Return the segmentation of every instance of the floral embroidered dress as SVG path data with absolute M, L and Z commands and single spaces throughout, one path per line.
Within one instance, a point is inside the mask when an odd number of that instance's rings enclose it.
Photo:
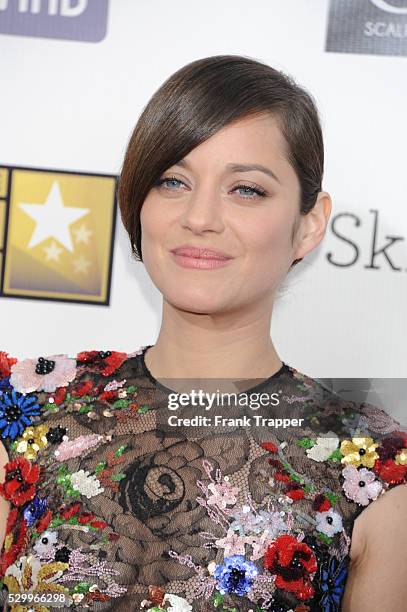
M 164 427 L 170 390 L 154 379 L 143 360 L 149 345 L 129 354 L 112 351 L 83 351 L 74 358 L 61 354 L 20 360 L 0 351 L 0 438 L 10 455 L 0 493 L 11 504 L 0 561 L 0 586 L 5 609 L 21 612 L 59 609 L 138 610 L 177 612 L 216 610 L 234 612 L 339 610 L 347 575 L 353 523 L 360 512 L 390 488 L 407 482 L 407 435 L 387 413 L 369 404 L 347 401 L 286 363 L 271 377 L 246 391 L 249 395 L 267 392 L 279 398 L 278 405 L 267 405 L 268 424 L 256 427 L 221 425 L 209 427 Z M 276 424 L 296 412 L 305 417 L 302 426 Z

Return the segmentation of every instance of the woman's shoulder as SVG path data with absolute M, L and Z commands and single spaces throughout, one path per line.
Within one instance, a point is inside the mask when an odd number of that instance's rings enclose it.
M 344 389 L 343 393 L 335 390 L 332 381 L 328 382 L 324 379 L 314 378 L 302 372 L 291 366 L 287 366 L 290 372 L 290 377 L 293 388 L 297 391 L 306 410 L 315 417 L 312 422 L 316 425 L 316 431 L 323 431 L 328 425 L 340 431 L 348 432 L 369 431 L 376 436 L 387 437 L 395 432 L 407 429 L 405 425 L 403 425 L 386 409 L 363 400 L 356 400 L 349 396 L 355 397 L 351 391 Z
M 294 456 L 301 456 L 300 463 L 307 473 L 322 485 L 328 481 L 337 483 L 337 490 L 342 500 L 342 505 L 351 525 L 360 512 L 390 489 L 407 482 L 407 428 L 403 425 L 386 410 L 369 402 L 352 400 L 336 392 L 319 379 L 315 379 L 292 368 L 295 386 L 304 405 L 303 409 L 305 420 L 308 424 L 303 435 L 298 436 L 295 446 L 299 446 L 300 450 L 293 451 Z
M 116 467 L 127 445 L 121 439 L 133 422 L 136 431 L 138 418 L 150 408 L 144 403 L 143 380 L 139 366 L 140 349 L 133 352 L 91 350 L 81 351 L 74 356 L 63 353 L 20 357 L 0 350 L 0 441 L 7 451 L 7 458 L 2 454 L 3 479 L 0 483 L 0 497 L 10 503 L 3 546 L 0 552 L 0 600 L 2 580 L 12 594 L 25 589 L 38 593 L 43 585 L 40 576 L 56 580 L 68 566 L 67 560 L 73 547 L 75 560 L 89 576 L 93 576 L 92 560 L 82 559 L 80 536 L 86 532 L 91 542 L 94 534 L 104 539 L 109 524 L 100 518 L 95 506 L 87 506 L 92 497 L 115 490 L 122 475 Z M 57 536 L 61 536 L 60 526 L 70 542 L 56 551 Z M 48 562 L 40 555 L 55 552 L 54 562 Z M 53 585 L 53 591 L 67 592 L 64 585 Z M 121 587 L 112 582 L 114 589 L 121 593 Z M 71 539 L 76 536 L 80 539 L 72 546 Z M 65 529 L 69 523 L 72 531 Z
M 122 399 L 121 407 L 132 399 L 130 380 L 137 381 L 137 377 L 142 374 L 137 356 L 142 352 L 142 347 L 130 353 L 114 350 L 86 350 L 78 352 L 75 356 L 64 353 L 45 355 L 17 357 L 5 351 L 0 351 L 0 439 L 9 454 L 26 447 L 31 439 L 32 452 L 27 455 L 36 455 L 45 441 L 45 430 L 60 418 L 62 409 L 65 414 L 69 413 L 88 414 L 92 418 L 92 410 L 97 402 L 99 406 L 108 400 L 110 409 L 115 400 Z M 130 394 L 123 390 L 130 388 Z

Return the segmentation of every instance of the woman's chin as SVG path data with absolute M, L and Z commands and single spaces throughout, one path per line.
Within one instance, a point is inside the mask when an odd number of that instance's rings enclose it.
M 178 294 L 176 295 L 166 295 L 165 297 L 166 301 L 174 307 L 178 309 L 197 314 L 214 314 L 221 311 L 221 304 L 216 295 L 204 294 L 184 295 Z

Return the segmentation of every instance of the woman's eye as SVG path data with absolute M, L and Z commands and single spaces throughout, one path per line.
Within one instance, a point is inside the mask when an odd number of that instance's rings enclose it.
M 180 180 L 174 177 L 165 177 L 163 178 L 158 180 L 156 184 L 158 186 L 165 186 L 166 189 L 173 190 L 177 188 L 179 184 L 185 185 L 184 184 L 181 180 Z
M 242 194 L 244 199 L 256 199 L 257 195 L 259 197 L 264 197 L 266 196 L 266 192 L 264 190 L 250 186 L 246 185 L 237 185 L 239 186 L 235 187 L 234 191 L 239 190 L 237 191 L 242 190 Z

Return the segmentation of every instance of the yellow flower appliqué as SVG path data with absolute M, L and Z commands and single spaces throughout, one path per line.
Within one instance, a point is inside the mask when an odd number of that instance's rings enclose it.
M 340 450 L 343 456 L 341 462 L 347 465 L 353 465 L 356 467 L 362 465 L 368 468 L 373 468 L 375 461 L 379 456 L 375 449 L 380 445 L 374 442 L 372 438 L 368 437 L 356 437 L 351 440 L 345 440 L 341 442 Z
M 402 448 L 404 449 L 401 449 L 395 458 L 395 463 L 399 465 L 407 465 L 407 448 Z
M 24 592 L 36 595 L 38 603 L 31 606 L 13 606 L 13 610 L 26 610 L 30 608 L 34 609 L 39 612 L 48 612 L 49 608 L 40 604 L 41 600 L 40 595 L 45 593 L 64 594 L 63 600 L 68 604 L 73 603 L 67 588 L 57 582 L 65 570 L 69 567 L 69 563 L 57 562 L 41 563 L 38 558 L 30 554 L 31 555 L 21 557 L 12 565 L 7 568 L 3 581 L 7 588 L 9 593 L 19 593 Z
M 26 427 L 22 435 L 17 442 L 16 451 L 19 453 L 23 454 L 26 459 L 32 460 L 36 459 L 38 452 L 45 447 L 48 443 L 46 435 L 50 428 L 46 425 L 42 424 L 34 427 L 32 426 Z

